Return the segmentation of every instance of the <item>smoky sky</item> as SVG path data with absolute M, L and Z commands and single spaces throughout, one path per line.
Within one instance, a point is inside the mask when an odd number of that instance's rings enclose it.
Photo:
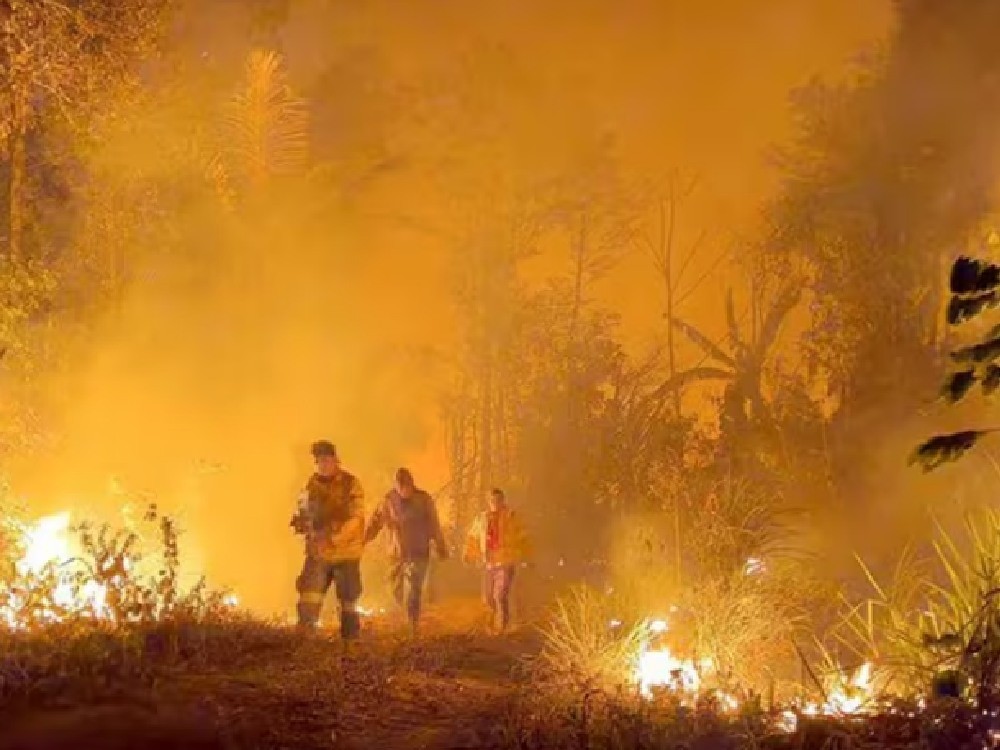
M 58 422 L 63 435 L 54 456 L 13 467 L 14 482 L 40 512 L 97 500 L 112 475 L 181 509 L 191 556 L 214 581 L 234 587 L 251 606 L 270 611 L 290 606 L 299 551 L 286 526 L 295 491 L 309 469 L 307 445 L 315 437 L 332 438 L 375 500 L 398 464 L 411 463 L 429 490 L 447 481 L 438 426 L 434 367 L 409 355 L 415 347 L 453 347 L 457 329 L 447 281 L 455 251 L 482 209 L 511 192 L 567 171 L 610 136 L 619 170 L 628 180 L 654 179 L 675 169 L 700 176 L 699 189 L 682 216 L 684 238 L 707 232 L 710 255 L 755 228 L 760 208 L 779 186 L 764 153 L 791 133 L 788 92 L 814 75 L 844 76 L 856 56 L 886 37 L 893 27 L 890 3 L 871 0 L 741 0 L 596 2 L 331 2 L 294 0 L 270 22 L 251 13 L 252 4 L 214 0 L 190 4 L 179 17 L 169 46 L 183 76 L 179 88 L 191 107 L 210 107 L 236 84 L 249 49 L 268 43 L 284 53 L 294 89 L 309 100 L 313 157 L 335 172 L 341 196 L 303 231 L 283 233 L 279 219 L 254 257 L 267 259 L 238 283 L 228 278 L 179 297 L 153 292 L 147 279 L 130 290 L 117 318 L 101 323 L 102 339 L 57 383 L 74 395 Z M 601 288 L 602 299 L 622 316 L 622 336 L 637 351 L 661 333 L 659 287 L 649 279 L 648 260 L 633 252 Z M 717 285 L 708 284 L 683 312 L 710 330 L 722 328 Z M 176 221 L 199 248 L 201 226 L 192 214 Z M 149 278 L 163 278 L 176 261 L 153 256 Z M 227 251 L 237 256 L 246 248 L 229 235 Z

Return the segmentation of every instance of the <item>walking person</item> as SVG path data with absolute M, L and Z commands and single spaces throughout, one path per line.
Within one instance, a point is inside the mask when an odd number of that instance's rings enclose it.
M 364 539 L 364 492 L 358 479 L 341 467 L 335 446 L 330 441 L 320 440 L 313 444 L 311 450 L 316 469 L 299 498 L 299 505 L 291 524 L 295 531 L 305 536 L 305 560 L 296 584 L 299 595 L 297 609 L 299 627 L 310 629 L 317 627 L 326 593 L 333 585 L 340 607 L 340 633 L 344 640 L 355 640 L 360 633 L 360 618 L 356 607 L 362 592 L 360 562 Z
M 400 468 L 396 473 L 394 487 L 371 515 L 365 537 L 365 544 L 373 541 L 384 527 L 389 535 L 390 551 L 390 582 L 396 604 L 406 612 L 413 634 L 417 633 L 422 607 L 422 597 L 429 566 L 432 543 L 439 559 L 446 560 L 450 554 L 442 530 L 435 502 L 429 493 L 418 487 L 409 468 Z
M 481 513 L 474 521 L 467 535 L 463 558 L 468 564 L 480 564 L 484 566 L 484 595 L 491 612 L 491 623 L 494 630 L 504 632 L 510 624 L 510 595 L 516 570 L 519 564 L 527 562 L 530 556 L 530 542 L 520 516 L 508 506 L 504 492 L 498 488 L 491 490 L 488 510 Z

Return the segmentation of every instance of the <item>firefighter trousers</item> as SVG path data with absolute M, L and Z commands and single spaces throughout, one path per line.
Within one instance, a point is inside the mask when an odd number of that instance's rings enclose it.
M 360 620 L 357 610 L 357 603 L 362 593 L 362 586 L 359 559 L 330 562 L 313 557 L 306 557 L 302 570 L 297 580 L 298 600 L 298 622 L 301 627 L 316 627 L 319 621 L 324 599 L 332 585 L 340 605 L 340 629 L 342 637 L 349 639 L 356 638 L 360 632 Z

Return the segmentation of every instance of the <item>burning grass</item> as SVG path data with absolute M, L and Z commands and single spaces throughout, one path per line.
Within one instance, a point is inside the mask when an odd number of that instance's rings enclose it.
M 882 583 L 861 563 L 874 594 L 860 604 L 848 607 L 836 635 L 840 646 L 877 665 L 888 693 L 907 696 L 923 695 L 932 688 L 936 693 L 962 699 L 990 713 L 1000 713 L 1000 526 L 1000 512 L 990 509 L 966 516 L 964 540 L 959 540 L 939 526 L 930 559 L 921 559 L 908 552 L 901 558 L 889 583 Z
M 416 731 L 430 747 L 539 748 L 929 748 L 992 747 L 994 721 L 991 690 L 967 691 L 960 698 L 924 699 L 933 669 L 964 669 L 963 679 L 991 681 L 993 582 L 994 541 L 1000 537 L 1000 522 L 980 523 L 974 553 L 957 557 L 958 546 L 941 540 L 937 550 L 947 575 L 944 584 L 897 585 L 895 593 L 879 588 L 884 601 L 849 610 L 844 627 L 865 622 L 857 667 L 844 670 L 829 652 L 788 699 L 747 676 L 766 674 L 776 650 L 768 647 L 753 655 L 753 644 L 795 639 L 804 627 L 792 587 L 804 580 L 784 573 L 779 556 L 754 556 L 704 579 L 696 591 L 645 615 L 635 612 L 636 598 L 617 595 L 614 589 L 575 588 L 559 601 L 537 638 L 530 629 L 502 639 L 465 629 L 455 611 L 437 612 L 421 641 L 402 640 L 373 621 L 361 643 L 349 650 L 328 635 L 304 636 L 283 625 L 259 621 L 239 611 L 223 592 L 212 592 L 201 582 L 183 591 L 178 581 L 179 553 L 174 522 L 151 509 L 139 522 L 116 529 L 73 523 L 63 514 L 34 523 L 8 522 L 3 607 L 5 627 L 0 628 L 0 723 L 67 706 L 83 707 L 141 701 L 175 708 L 192 723 L 214 727 L 216 747 L 330 747 L 408 747 Z M 938 626 L 931 643 L 913 640 L 930 612 Z M 934 662 L 925 649 L 952 648 L 949 659 Z M 903 615 L 914 600 L 926 607 L 910 620 Z M 954 631 L 962 636 L 961 645 L 945 637 Z M 139 727 L 134 744 L 146 741 Z
M 0 580 L 0 702 L 9 708 L 22 704 L 38 705 L 67 694 L 111 694 L 153 681 L 157 671 L 179 664 L 208 663 L 221 664 L 238 657 L 248 644 L 271 638 L 269 629 L 236 610 L 232 595 L 209 590 L 203 579 L 185 590 L 180 584 L 178 534 L 174 521 L 150 506 L 139 523 L 113 529 L 108 525 L 72 524 L 69 513 L 60 513 L 29 523 L 7 515 L 4 536 L 7 564 Z
M 808 736 L 829 730 L 842 736 L 842 747 L 993 747 L 1000 734 L 1000 636 L 1000 514 L 987 511 L 967 523 L 968 545 L 957 542 L 940 528 L 932 562 L 904 558 L 890 587 L 881 587 L 865 567 L 877 595 L 857 606 L 848 605 L 831 637 L 820 641 L 812 634 L 830 613 L 831 591 L 785 543 L 779 526 L 767 519 L 767 505 L 735 485 L 707 505 L 710 512 L 663 513 L 664 523 L 631 524 L 608 590 L 578 589 L 559 602 L 545 630 L 545 644 L 540 664 L 565 701 L 588 704 L 586 724 L 593 720 L 593 706 L 605 705 L 603 722 L 637 724 L 631 743 L 649 743 L 651 735 L 689 737 L 696 717 L 710 715 L 727 727 L 728 742 L 743 736 L 741 747 L 767 746 L 770 735 L 796 737 L 797 746 L 810 746 Z M 614 729 L 600 729 L 605 746 L 621 746 Z
M 235 606 L 235 598 L 226 592 L 209 591 L 203 579 L 185 591 L 181 586 L 177 527 L 173 519 L 149 505 L 140 523 L 114 529 L 106 523 L 96 528 L 87 521 L 73 526 L 69 512 L 48 516 L 30 524 L 11 518 L 6 519 L 8 562 L 6 576 L 0 579 L 0 622 L 11 629 L 32 629 L 46 624 L 93 620 L 105 623 L 146 623 L 180 618 L 203 619 L 216 617 Z M 143 542 L 151 537 L 155 543 Z

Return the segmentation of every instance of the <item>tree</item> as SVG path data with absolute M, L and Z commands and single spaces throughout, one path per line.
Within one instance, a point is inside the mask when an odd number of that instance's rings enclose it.
M 516 323 L 523 305 L 523 292 L 518 277 L 519 264 L 537 253 L 537 243 L 548 219 L 543 205 L 529 197 L 497 197 L 478 219 L 474 228 L 459 240 L 451 284 L 457 315 L 462 322 L 456 354 L 450 357 L 454 379 L 447 395 L 444 413 L 449 451 L 452 457 L 452 478 L 457 530 L 463 530 L 474 510 L 473 503 L 484 498 L 494 485 L 516 480 L 513 457 L 514 446 L 510 431 L 516 408 L 517 379 L 524 364 L 519 358 Z
M 96 0 L 61 1 L 57 0 L 7 0 L 0 4 L 0 76 L 5 82 L 0 98 L 0 145 L 7 162 L 7 254 L 10 259 L 20 263 L 24 258 L 24 232 L 27 220 L 30 136 L 40 128 L 43 115 L 58 117 L 75 127 L 83 127 L 82 113 L 100 97 L 94 95 L 102 87 L 109 87 L 129 76 L 135 59 L 155 43 L 161 29 L 166 7 L 164 0 L 136 0 L 132 2 L 111 4 Z
M 946 356 L 946 296 L 938 280 L 951 262 L 950 248 L 963 244 L 991 206 L 998 153 L 994 134 L 1000 121 L 1000 94 L 991 82 L 1000 71 L 1000 56 L 988 30 L 1000 23 L 1000 6 L 987 0 L 951 3 L 934 0 L 900 0 L 895 35 L 884 48 L 859 65 L 852 80 L 837 86 L 815 82 L 795 94 L 799 138 L 778 157 L 786 179 L 781 195 L 768 212 L 770 227 L 763 251 L 776 260 L 796 260 L 806 268 L 811 322 L 804 348 L 815 382 L 828 385 L 833 405 L 828 425 L 831 471 L 844 498 L 862 498 L 885 485 L 876 459 L 865 440 L 911 417 L 914 400 L 933 387 L 933 374 Z
M 728 333 L 728 348 L 723 346 L 691 324 L 676 318 L 670 322 L 703 351 L 704 359 L 712 363 L 698 365 L 681 372 L 661 386 L 664 390 L 674 390 L 689 382 L 709 380 L 720 381 L 726 383 L 720 414 L 721 446 L 733 469 L 744 459 L 746 450 L 753 442 L 751 438 L 757 428 L 766 430 L 774 426 L 775 418 L 765 400 L 763 388 L 766 367 L 772 354 L 783 324 L 789 314 L 801 300 L 802 292 L 800 285 L 790 283 L 776 293 L 761 318 L 752 315 L 748 333 L 743 332 L 737 315 L 731 289 L 726 296 L 725 311 Z
M 663 285 L 664 297 L 664 317 L 667 321 L 666 336 L 667 375 L 670 380 L 677 375 L 678 369 L 675 336 L 675 326 L 671 323 L 677 316 L 678 308 L 700 285 L 717 266 L 721 258 L 713 262 L 707 271 L 686 288 L 680 289 L 685 273 L 701 247 L 706 234 L 703 230 L 688 247 L 677 266 L 675 261 L 678 250 L 679 219 L 678 215 L 682 203 L 690 197 L 697 186 L 697 178 L 684 180 L 676 173 L 667 178 L 665 194 L 655 200 L 656 226 L 654 230 L 639 233 L 639 240 L 650 257 Z M 679 418 L 681 414 L 681 390 L 671 392 L 674 416 Z

